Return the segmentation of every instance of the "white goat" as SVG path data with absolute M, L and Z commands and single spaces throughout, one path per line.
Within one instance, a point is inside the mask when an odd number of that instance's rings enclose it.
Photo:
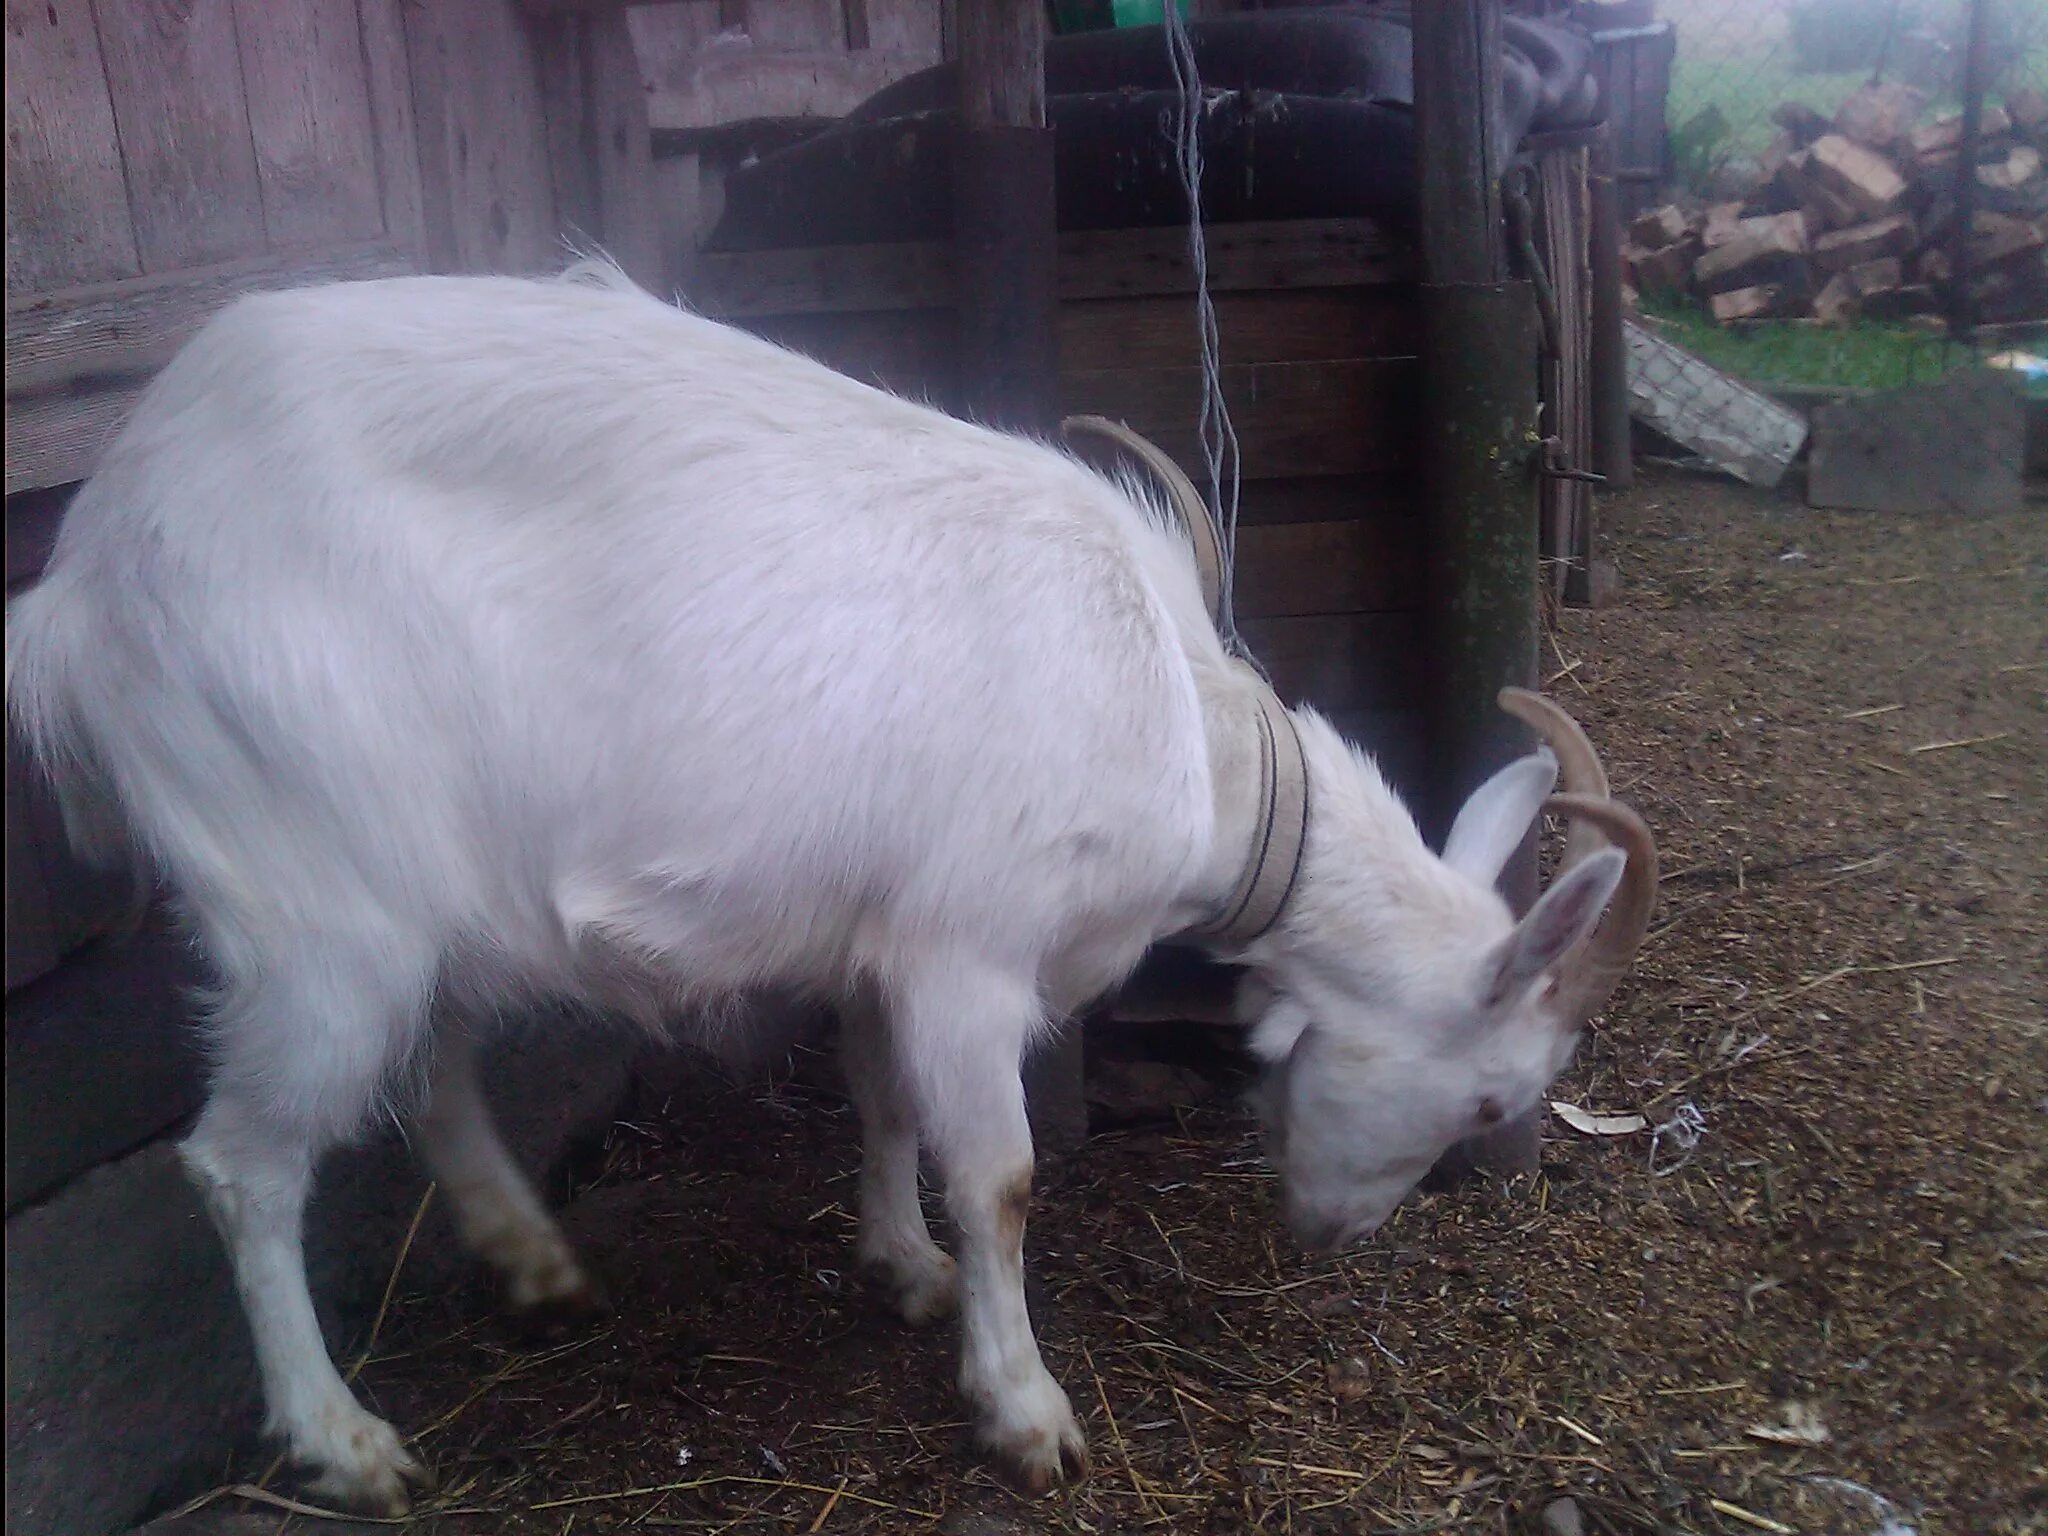
M 392 1427 L 360 1408 L 327 1357 L 305 1285 L 300 1222 L 314 1163 L 418 1069 L 426 1091 L 394 1099 L 471 1246 L 502 1273 L 514 1306 L 586 1299 L 586 1274 L 493 1130 L 477 1088 L 472 1045 L 506 1003 L 548 994 L 623 1012 L 659 1031 L 763 986 L 805 989 L 842 1005 L 845 1065 L 865 1130 L 858 1251 L 913 1322 L 961 1306 L 961 1382 L 987 1446 L 1032 1488 L 1085 1466 L 1083 1433 L 1039 1356 L 1024 1306 L 1021 1248 L 1033 1164 L 1018 1063 L 1035 1035 L 1125 977 L 1151 943 L 1211 919 L 1266 831 L 1272 721 L 1300 740 L 1310 810 L 1291 895 L 1268 929 L 1210 940 L 1256 979 L 1274 1149 L 1292 1225 L 1311 1243 L 1346 1243 L 1379 1223 L 1450 1143 L 1533 1106 L 1639 942 L 1656 876 L 1648 831 L 1610 800 L 1582 735 L 1536 699 L 1514 703 L 1554 739 L 1582 793 L 1552 802 L 1598 832 L 1519 925 L 1492 885 L 1551 791 L 1558 761 L 1546 750 L 1506 769 L 1472 796 L 1439 859 L 1372 764 L 1310 711 L 1267 711 L 1265 687 L 1218 644 L 1187 545 L 1144 498 L 1051 448 L 955 421 L 617 283 L 421 277 L 275 293 L 231 304 L 162 372 L 71 509 L 46 576 L 8 615 L 7 703 L 67 796 L 75 840 L 127 839 L 164 876 L 218 974 L 206 1021 L 212 1093 L 182 1153 L 224 1236 L 257 1345 L 271 1424 L 331 1499 L 394 1512 L 426 1474 Z M 958 1270 L 927 1233 L 916 1194 L 919 1136 L 934 1155 L 958 1238 Z

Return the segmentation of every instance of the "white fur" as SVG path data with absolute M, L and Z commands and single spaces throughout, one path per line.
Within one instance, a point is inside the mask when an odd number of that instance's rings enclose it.
M 212 1097 L 184 1152 L 226 1237 L 258 1343 L 273 1424 L 334 1496 L 394 1511 L 421 1470 L 333 1373 L 308 1305 L 297 1229 L 314 1160 L 363 1126 L 410 1065 L 433 1078 L 411 1117 L 468 1237 L 525 1302 L 577 1296 L 588 1283 L 490 1128 L 463 1047 L 447 1043 L 519 999 L 565 997 L 669 1028 L 740 1016 L 704 1005 L 774 987 L 847 1003 L 849 1069 L 868 1134 L 860 1249 L 914 1319 L 962 1306 L 962 1381 L 988 1442 L 1032 1484 L 1054 1481 L 1083 1454 L 1068 1403 L 1041 1365 L 1025 1311 L 1014 1212 L 1032 1160 L 1017 1064 L 1031 1036 L 1122 978 L 1149 944 L 1206 916 L 1239 872 L 1257 798 L 1253 685 L 1215 640 L 1187 551 L 1131 493 L 1056 453 L 879 393 L 584 267 L 571 282 L 425 277 L 261 295 L 230 305 L 164 371 L 71 509 L 46 578 L 8 616 L 8 704 L 79 805 L 111 795 L 137 845 L 167 879 L 215 965 Z M 1530 936 L 1487 884 L 1436 859 L 1371 764 L 1304 712 L 1312 813 L 1301 887 L 1276 930 L 1239 953 L 1272 1001 L 1259 1046 L 1274 1061 L 1275 1145 L 1297 1227 L 1322 1240 L 1366 1230 L 1494 1098 L 1511 1113 L 1532 1102 L 1571 1048 L 1533 991 L 1489 1001 L 1487 986 L 1583 936 L 1605 895 Z M 958 1271 L 925 1232 L 915 1189 L 918 1135 L 933 1152 L 960 1240 Z M 1526 768 L 1472 840 L 1490 864 L 1535 814 Z

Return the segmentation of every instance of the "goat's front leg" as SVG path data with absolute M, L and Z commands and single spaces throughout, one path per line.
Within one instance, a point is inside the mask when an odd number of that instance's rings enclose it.
M 924 1130 L 944 1182 L 947 1208 L 957 1229 L 962 1345 L 959 1385 L 976 1413 L 979 1437 L 1023 1486 L 1036 1493 L 1087 1470 L 1086 1442 L 1065 1394 L 1045 1368 L 1033 1334 L 1023 1290 L 1022 1243 L 1030 1198 L 1032 1148 L 1020 1071 L 1026 1038 L 1039 1017 L 1040 1003 L 1032 985 L 997 971 L 955 964 L 915 977 L 897 993 L 890 1022 Z

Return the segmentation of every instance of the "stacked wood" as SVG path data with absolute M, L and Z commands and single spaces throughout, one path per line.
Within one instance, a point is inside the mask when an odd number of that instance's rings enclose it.
M 1976 208 L 1968 242 L 1968 273 L 1979 319 L 2048 319 L 2048 94 L 2015 87 L 2002 104 L 1985 103 L 1972 164 L 1963 168 L 1961 115 L 1928 116 L 1923 94 L 1898 82 L 1878 82 L 1853 91 L 1830 115 L 1805 102 L 1785 101 L 1771 115 L 1781 131 L 1745 180 L 1717 179 L 1723 200 L 1703 205 L 1683 201 L 1648 210 L 1631 222 L 1624 248 L 1626 281 L 1640 295 L 1685 295 L 1700 301 L 1720 323 L 1806 317 L 1831 325 L 1936 312 L 1949 305 L 1957 268 L 1959 178 L 1970 176 Z

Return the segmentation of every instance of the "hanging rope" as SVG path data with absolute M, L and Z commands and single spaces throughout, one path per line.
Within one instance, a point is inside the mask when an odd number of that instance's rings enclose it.
M 1178 95 L 1175 126 L 1176 162 L 1189 210 L 1189 249 L 1196 299 L 1201 361 L 1202 394 L 1199 436 L 1209 480 L 1209 503 L 1219 527 L 1222 547 L 1223 639 L 1235 653 L 1247 654 L 1234 622 L 1234 572 L 1241 480 L 1240 446 L 1222 393 L 1218 323 L 1209 287 L 1205 231 L 1201 205 L 1203 164 L 1200 140 L 1203 94 L 1191 39 L 1176 0 L 1164 0 L 1164 34 Z

